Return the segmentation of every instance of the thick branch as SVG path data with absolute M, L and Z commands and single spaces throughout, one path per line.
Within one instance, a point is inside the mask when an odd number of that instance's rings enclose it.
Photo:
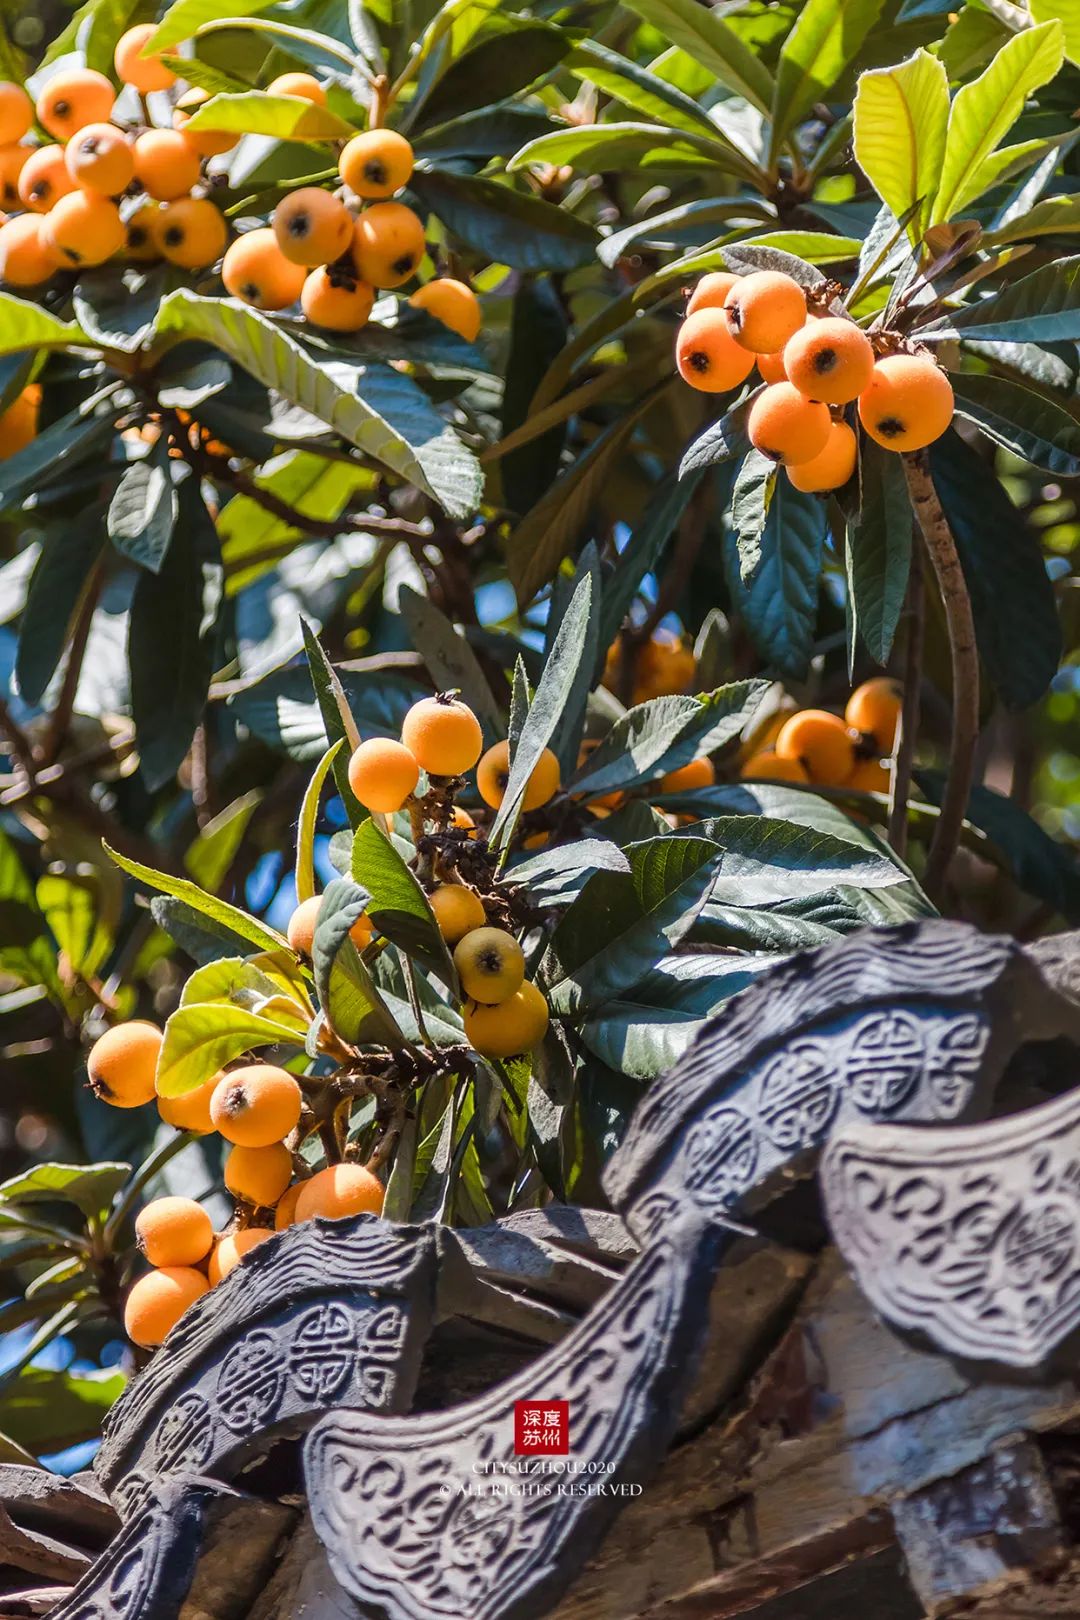
M 899 744 L 894 767 L 888 826 L 888 840 L 901 859 L 907 854 L 908 808 L 915 749 L 919 726 L 925 619 L 925 604 L 921 550 L 917 545 L 913 550 L 909 581 L 903 684 L 903 700 Z
M 973 780 L 973 763 L 979 723 L 979 666 L 971 603 L 952 535 L 931 478 L 926 451 L 902 456 L 911 501 L 938 583 L 945 612 L 950 648 L 952 679 L 952 730 L 948 773 L 936 828 L 931 842 L 924 879 L 924 886 L 933 899 L 938 899 L 949 864 L 958 844 Z

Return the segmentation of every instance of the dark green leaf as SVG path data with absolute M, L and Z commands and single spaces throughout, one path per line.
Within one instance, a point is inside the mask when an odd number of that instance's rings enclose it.
M 405 1041 L 348 933 L 367 907 L 368 892 L 345 878 L 332 879 L 323 894 L 313 940 L 312 955 L 317 991 L 326 1018 L 338 1035 L 348 1042 L 379 1040 L 398 1050 Z
M 159 573 L 165 561 L 179 509 L 177 492 L 172 479 L 167 440 L 163 437 L 154 446 L 149 455 L 126 469 L 114 493 L 108 510 L 107 527 L 109 537 L 120 552 L 152 573 Z
M 676 478 L 670 474 L 659 483 L 621 552 L 614 567 L 604 578 L 600 614 L 599 646 L 605 650 L 611 646 L 625 619 L 644 576 L 654 570 L 701 480 L 698 472 Z
M 769 965 L 768 959 L 735 957 L 720 952 L 678 957 L 660 963 L 639 982 L 628 996 L 605 1003 L 581 1026 L 581 1038 L 592 1053 L 617 1072 L 641 1079 L 652 1079 L 668 1071 L 691 1043 L 707 1018 Z
M 957 335 L 978 343 L 1006 342 L 1043 344 L 1080 341 L 1080 256 L 1053 261 L 1000 291 L 952 313 L 940 327 L 928 330 L 924 335 L 937 338 Z
M 961 372 L 952 376 L 958 413 L 977 425 L 987 436 L 1030 463 L 1060 477 L 1073 477 L 1080 473 L 1080 422 L 1072 402 L 1029 388 L 1010 378 Z
M 523 277 L 513 299 L 510 327 L 510 343 L 502 408 L 501 430 L 503 438 L 521 426 L 528 418 L 533 397 L 546 371 L 565 345 L 568 331 L 567 313 L 550 278 Z M 568 425 L 564 419 L 541 435 L 509 452 L 500 462 L 505 503 L 515 512 L 527 513 L 550 487 L 557 476 Z
M 769 687 L 764 680 L 746 680 L 728 684 L 707 694 L 696 696 L 668 695 L 636 705 L 618 719 L 567 785 L 572 792 L 593 795 L 629 788 L 663 775 L 702 755 L 714 752 L 740 734 Z
M 736 476 L 732 492 L 732 527 L 739 560 L 740 579 L 744 585 L 749 585 L 761 561 L 761 543 L 779 471 L 775 462 L 757 450 L 751 450 L 744 460 Z
M 230 707 L 241 724 L 269 746 L 302 763 L 314 763 L 329 746 L 326 724 L 314 693 L 308 668 L 294 665 L 287 669 L 275 671 L 230 698 Z M 357 674 L 342 668 L 340 676 L 350 709 L 363 736 L 399 737 L 402 722 L 409 707 L 424 695 L 424 689 L 413 681 L 395 673 Z M 333 740 L 344 732 L 337 729 Z
M 20 623 L 15 672 L 23 698 L 30 704 L 39 704 L 69 642 L 72 623 L 106 541 L 102 512 L 96 507 L 86 512 L 80 520 L 58 519 L 48 528 L 30 583 L 27 599 Z
M 872 657 L 882 666 L 887 663 L 905 598 L 911 558 L 912 514 L 900 458 L 864 438 L 861 447 L 861 500 L 848 529 L 847 550 L 848 585 L 855 628 Z
M 331 761 L 336 786 L 351 826 L 355 828 L 363 823 L 369 814 L 356 798 L 348 778 L 348 763 L 360 740 L 360 734 L 353 711 L 340 681 L 317 637 L 304 619 L 301 623 L 309 676 L 327 745 L 338 743 L 342 745 Z
M 598 235 L 585 221 L 533 195 L 512 189 L 507 185 L 482 177 L 459 174 L 448 169 L 432 167 L 414 173 L 410 186 L 420 199 L 461 241 L 492 260 L 520 270 L 570 270 L 588 263 L 594 258 Z
M 413 645 L 419 650 L 438 690 L 458 689 L 481 721 L 488 745 L 503 735 L 505 722 L 475 653 L 445 614 L 429 598 L 420 595 L 407 586 L 403 586 L 399 595 L 399 609 L 409 629 Z
M 799 679 L 805 672 L 813 642 L 827 522 L 825 505 L 816 497 L 796 490 L 785 477 L 776 484 L 761 538 L 761 560 L 750 584 L 742 583 L 738 553 L 733 534 L 725 535 L 725 559 L 732 597 L 762 655 L 782 673 Z
M 376 929 L 443 982 L 454 996 L 459 994 L 456 971 L 424 890 L 392 842 L 370 817 L 355 832 L 352 849 L 352 875 L 369 895 L 366 911 Z
M 18 506 L 31 494 L 40 496 L 49 486 L 94 458 L 100 459 L 114 432 L 112 416 L 80 407 L 61 418 L 42 431 L 22 450 L 0 462 L 0 509 Z
M 106 851 L 123 870 L 147 885 L 182 902 L 202 918 L 207 918 L 217 931 L 222 929 L 264 951 L 289 950 L 288 943 L 284 936 L 257 919 L 225 901 L 204 891 L 195 883 L 145 866 L 118 853 L 105 844 Z
M 532 107 L 502 104 L 485 108 L 428 128 L 417 134 L 413 142 L 417 156 L 423 156 L 435 163 L 464 158 L 509 157 L 527 142 L 549 131 L 553 126 L 545 111 Z
M 684 454 L 679 469 L 680 480 L 749 452 L 751 448 L 747 432 L 747 422 L 750 406 L 760 389 L 755 389 L 703 432 L 690 446 Z
M 903 881 L 907 874 L 887 853 L 848 838 L 778 819 L 749 816 L 720 816 L 707 818 L 672 836 L 710 839 L 722 848 L 711 896 L 717 903 L 743 906 L 760 905 L 818 894 L 839 884 L 870 888 L 886 888 Z
M 489 105 L 494 95 L 507 98 L 524 89 L 558 65 L 570 47 L 570 40 L 562 30 L 548 23 L 515 19 L 515 26 L 485 38 L 451 62 L 432 91 L 422 102 L 421 121 L 424 128 Z

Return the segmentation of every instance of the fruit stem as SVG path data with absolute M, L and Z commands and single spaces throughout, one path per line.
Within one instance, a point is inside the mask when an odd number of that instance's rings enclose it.
M 924 873 L 924 888 L 936 904 L 952 857 L 958 845 L 974 775 L 974 756 L 979 726 L 979 666 L 971 604 L 954 541 L 931 477 L 927 451 L 921 450 L 902 457 L 911 502 L 935 573 L 945 613 L 950 648 L 952 679 L 952 731 L 946 783 Z
M 925 603 L 921 552 L 917 545 L 913 549 L 909 579 L 902 708 L 899 743 L 896 755 L 888 822 L 888 840 L 899 857 L 905 858 L 907 848 L 908 820 L 907 814 L 916 741 L 919 727 L 925 619 Z
M 372 94 L 370 103 L 368 124 L 371 129 L 382 127 L 385 123 L 386 116 L 390 103 L 390 82 L 387 75 L 381 73 L 372 82 Z

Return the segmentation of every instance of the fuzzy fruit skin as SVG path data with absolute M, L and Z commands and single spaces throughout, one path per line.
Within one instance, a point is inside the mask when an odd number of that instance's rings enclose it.
M 890 677 L 882 676 L 873 678 L 861 684 L 852 692 L 845 709 L 844 718 L 849 727 L 872 738 L 880 756 L 890 756 L 894 750 L 901 720 L 902 706 L 902 689 L 899 683 Z
M 398 202 L 377 202 L 365 210 L 355 222 L 352 253 L 360 278 L 376 288 L 394 289 L 414 277 L 426 250 L 424 224 L 410 208 Z
M 739 279 L 736 275 L 726 272 L 711 272 L 703 276 L 696 285 L 686 305 L 686 315 L 688 316 L 703 308 L 723 308 L 728 295 Z
M 868 435 L 885 448 L 908 453 L 926 447 L 942 435 L 951 424 L 954 410 L 954 393 L 948 378 L 932 360 L 923 356 L 897 354 L 885 357 L 875 364 L 870 382 L 859 398 L 858 407 L 861 422 Z
M 262 1147 L 233 1146 L 224 1162 L 224 1185 L 234 1196 L 257 1207 L 271 1207 L 277 1203 L 292 1178 L 292 1156 L 281 1142 Z
M 727 392 L 745 380 L 753 366 L 753 356 L 735 342 L 731 335 L 724 312 L 708 305 L 690 314 L 679 329 L 675 350 L 676 367 L 683 380 L 696 390 L 708 393 Z
M 20 201 L 19 184 L 23 170 L 32 156 L 32 150 L 29 146 L 11 145 L 0 148 L 0 199 L 5 209 L 17 209 Z
M 891 772 L 887 764 L 877 759 L 860 760 L 844 786 L 862 791 L 888 794 L 891 789 Z
M 183 132 L 165 129 L 147 129 L 135 139 L 133 150 L 135 175 L 149 196 L 160 201 L 174 201 L 189 194 L 200 178 L 200 157 Z
M 770 354 L 759 354 L 756 358 L 757 369 L 763 381 L 770 385 L 788 380 L 784 362 L 784 350 Z
M 802 762 L 812 781 L 827 785 L 838 786 L 847 781 L 855 764 L 854 744 L 848 728 L 838 716 L 824 710 L 806 709 L 798 712 L 787 720 L 776 738 L 775 751 L 779 757 Z
M 157 241 L 159 205 L 148 200 L 126 219 L 126 257 L 135 262 L 150 262 L 161 257 Z
M 317 187 L 302 187 L 282 199 L 274 210 L 272 226 L 280 251 L 293 263 L 309 267 L 331 264 L 347 250 L 352 240 L 353 218 L 340 200 Z
M 740 278 L 727 297 L 724 308 L 729 330 L 739 345 L 755 354 L 772 354 L 782 349 L 806 321 L 807 313 L 805 292 L 793 279 L 782 272 L 758 271 Z
M 465 1006 L 463 1017 L 465 1035 L 470 1044 L 480 1055 L 500 1059 L 505 1059 L 532 1049 L 542 1040 L 549 1024 L 549 1011 L 543 994 L 530 981 L 525 981 L 514 995 L 496 1006 L 488 1006 L 475 1003 Z
M 662 793 L 674 793 L 691 791 L 698 788 L 714 785 L 716 779 L 714 767 L 710 759 L 703 757 L 690 761 L 685 765 L 665 774 L 661 779 L 659 786 Z
M 286 932 L 290 945 L 299 954 L 311 958 L 315 929 L 321 904 L 322 896 L 316 895 L 300 903 L 291 915 Z M 349 936 L 358 949 L 363 949 L 374 936 L 373 926 L 366 914 L 362 914 L 349 930 Z
M 518 991 L 524 979 L 525 957 L 515 938 L 503 929 L 485 926 L 470 931 L 459 942 L 454 951 L 454 963 L 465 995 L 476 1002 L 489 1006 L 501 1003 Z
M 195 1089 L 173 1098 L 157 1096 L 158 1114 L 167 1123 L 180 1130 L 190 1130 L 203 1134 L 210 1134 L 215 1127 L 209 1110 L 213 1093 L 222 1076 L 219 1074 Z
M 0 80 L 0 144 L 10 144 L 20 141 L 30 128 L 34 111 L 32 102 L 24 89 L 15 82 Z
M 49 144 L 34 151 L 23 166 L 18 179 L 18 196 L 26 207 L 37 213 L 47 213 L 59 198 L 75 190 L 75 182 L 70 175 L 65 158 L 65 149 L 58 144 Z
M 211 157 L 223 154 L 233 149 L 239 142 L 240 136 L 237 132 L 207 130 L 189 131 L 187 127 L 189 120 L 203 103 L 210 99 L 209 92 L 196 88 L 188 91 L 180 98 L 173 110 L 173 128 L 184 133 L 185 137 L 193 149 L 202 157 Z
M 126 189 L 134 175 L 134 150 L 120 131 L 110 124 L 91 124 L 82 129 L 68 144 L 65 150 L 65 162 L 70 178 L 75 184 L 110 197 L 118 195 Z
M 477 768 L 477 787 L 482 799 L 492 808 L 497 809 L 502 804 L 509 778 L 509 742 L 504 741 L 494 745 L 483 756 Z M 525 811 L 536 809 L 549 802 L 559 788 L 561 779 L 558 760 L 551 750 L 545 748 L 533 769 L 525 789 L 522 806 Z
M 846 484 L 854 474 L 857 460 L 857 442 L 854 432 L 845 421 L 833 421 L 825 446 L 820 453 L 809 461 L 786 468 L 787 476 L 794 487 L 805 493 L 820 493 L 839 488 Z
M 32 384 L 24 388 L 11 404 L 0 416 L 0 460 L 4 460 L 26 448 L 37 435 L 41 392 L 40 385 Z
M 186 1197 L 170 1196 L 151 1201 L 141 1210 L 135 1224 L 138 1246 L 151 1265 L 158 1267 L 169 1266 L 194 1267 L 205 1259 L 213 1244 L 213 1228 L 209 1215 L 195 1200 Z
M 208 1280 L 201 1272 L 190 1267 L 172 1266 L 154 1270 L 137 1280 L 129 1291 L 124 1310 L 124 1327 L 129 1338 L 142 1348 L 154 1348 L 162 1343 L 187 1309 L 209 1290 Z
M 74 68 L 53 75 L 43 88 L 37 100 L 36 111 L 38 122 L 56 139 L 65 142 L 87 124 L 109 122 L 115 101 L 115 92 L 109 80 L 102 74 L 92 69 Z
M 273 231 L 266 226 L 245 233 L 232 242 L 225 253 L 221 274 L 227 291 L 233 296 L 252 306 L 265 311 L 280 311 L 295 303 L 300 296 L 306 279 L 303 267 L 288 260 L 281 252 Z
M 43 233 L 44 217 L 35 215 L 22 215 L 9 220 L 0 227 L 0 281 L 14 287 L 36 287 L 47 280 L 60 268 L 61 258 Z
M 813 459 L 823 451 L 828 440 L 831 420 L 827 406 L 807 399 L 789 381 L 769 386 L 756 397 L 750 409 L 747 425 L 748 436 L 756 449 L 776 462 L 786 465 L 796 465 Z
M 267 87 L 267 93 L 271 95 L 291 96 L 307 100 L 316 105 L 325 106 L 327 99 L 326 89 L 313 75 L 301 72 L 288 72 L 277 77 Z
M 419 782 L 420 768 L 415 758 L 404 745 L 391 739 L 371 738 L 360 744 L 349 760 L 348 778 L 354 793 L 361 804 L 370 811 L 389 814 L 401 809 Z
M 240 1262 L 244 1256 L 264 1240 L 274 1235 L 270 1228 L 260 1227 L 250 1227 L 222 1236 L 214 1243 L 207 1269 L 208 1280 L 211 1287 L 218 1285 Z
M 77 189 L 59 200 L 49 214 L 44 217 L 42 228 L 44 240 L 53 247 L 67 266 L 97 266 L 121 251 L 126 241 L 126 231 L 115 203 L 99 194 Z
M 422 768 L 432 775 L 455 776 L 469 771 L 479 760 L 483 746 L 482 730 L 476 716 L 468 705 L 457 699 L 426 698 L 418 701 L 407 712 L 402 725 L 401 740 Z
M 226 1140 L 238 1146 L 250 1148 L 268 1147 L 283 1140 L 298 1124 L 302 1105 L 302 1093 L 295 1079 L 287 1071 L 268 1064 L 253 1064 L 226 1072 L 216 1087 L 210 1105 L 211 1117 L 216 1128 Z
M 482 311 L 475 293 L 463 282 L 446 276 L 428 282 L 410 296 L 409 305 L 424 310 L 467 341 L 473 342 L 479 334 L 482 324 Z
M 455 944 L 468 934 L 485 926 L 487 920 L 484 907 L 479 897 L 474 891 L 459 883 L 447 883 L 439 886 L 428 897 L 442 937 L 448 944 Z
M 275 1205 L 274 1228 L 278 1232 L 295 1223 L 297 1199 L 305 1183 L 301 1181 L 289 1186 Z
M 362 1213 L 381 1215 L 385 1195 L 383 1186 L 371 1172 L 356 1164 L 344 1163 L 326 1167 L 301 1184 L 296 1203 L 294 1221 L 299 1222 L 318 1216 L 325 1218 L 338 1219 Z
M 114 50 L 114 67 L 121 82 L 144 94 L 169 89 L 176 81 L 176 76 L 157 55 L 142 56 L 142 50 L 157 30 L 157 23 L 149 22 L 130 27 L 119 39 Z
M 809 783 L 810 777 L 799 759 L 786 759 L 778 755 L 772 750 L 761 750 L 748 758 L 740 768 L 739 775 L 742 780 L 770 780 L 804 784 Z
M 162 256 L 170 262 L 189 270 L 203 269 L 214 263 L 224 252 L 227 240 L 227 227 L 218 209 L 207 199 L 184 197 L 168 204 L 161 210 L 156 222 L 156 240 Z
M 407 139 L 395 131 L 385 128 L 374 128 L 355 136 L 344 146 L 339 159 L 339 172 L 343 181 L 357 196 L 370 201 L 385 201 L 406 185 L 413 172 L 414 160 L 413 150 Z
M 809 322 L 790 339 L 783 352 L 783 361 L 788 379 L 809 398 L 835 405 L 847 404 L 857 398 L 869 384 L 874 368 L 874 355 L 869 339 L 853 322 L 837 317 L 827 317 Z
M 375 299 L 374 289 L 365 282 L 342 276 L 322 265 L 312 270 L 305 280 L 301 293 L 301 309 L 311 323 L 329 330 L 341 332 L 354 332 L 363 328 L 369 320 Z
M 94 1044 L 87 1058 L 89 1082 L 96 1096 L 111 1105 L 123 1108 L 138 1107 L 152 1100 L 156 1094 L 156 1069 L 163 1038 L 162 1033 L 155 1025 L 143 1020 L 132 1020 L 109 1028 Z

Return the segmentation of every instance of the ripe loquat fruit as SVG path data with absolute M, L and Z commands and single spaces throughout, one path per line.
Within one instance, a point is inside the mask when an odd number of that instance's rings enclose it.
M 461 807 L 455 806 L 450 817 L 450 827 L 459 830 L 464 830 L 470 839 L 476 837 L 476 824 L 472 816 Z
M 799 759 L 788 759 L 780 756 L 770 749 L 757 751 L 742 763 L 739 772 L 740 778 L 746 780 L 772 780 L 792 783 L 809 783 L 810 777 Z
M 321 903 L 321 896 L 316 895 L 300 903 L 291 915 L 287 929 L 287 937 L 292 948 L 299 954 L 311 957 L 314 935 Z M 374 936 L 374 928 L 366 914 L 362 914 L 349 930 L 349 936 L 359 950 L 369 944 Z
M 137 1245 L 146 1258 L 153 1266 L 196 1266 L 204 1260 L 212 1248 L 214 1233 L 209 1215 L 194 1199 L 177 1196 L 166 1196 L 148 1203 L 140 1212 L 135 1224 Z
M 143 49 L 157 30 L 157 24 L 152 21 L 133 26 L 120 37 L 114 49 L 114 67 L 119 81 L 143 94 L 166 90 L 176 83 L 176 77 L 157 54 L 143 55 Z
M 857 441 L 853 431 L 845 421 L 832 421 L 824 448 L 811 460 L 786 468 L 787 476 L 794 487 L 804 492 L 825 492 L 842 487 L 854 475 L 857 457 Z
M 374 289 L 364 282 L 342 273 L 335 268 L 320 266 L 309 272 L 301 292 L 301 309 L 311 323 L 329 330 L 348 333 L 360 330 L 368 323 L 375 300 Z
M 353 218 L 341 201 L 328 192 L 316 187 L 302 187 L 282 199 L 274 210 L 272 225 L 281 252 L 294 263 L 310 267 L 332 264 L 350 247 L 353 234 Z
M 20 201 L 19 182 L 25 166 L 32 156 L 32 148 L 20 145 L 9 145 L 0 148 L 0 201 L 5 209 L 16 209 Z
M 75 182 L 70 175 L 65 158 L 65 148 L 58 144 L 49 144 L 35 150 L 24 164 L 18 178 L 18 195 L 27 208 L 39 213 L 47 213 L 59 198 L 75 190 Z
M 788 381 L 767 386 L 754 400 L 748 415 L 747 430 L 751 442 L 757 450 L 777 463 L 795 465 L 811 460 L 824 450 L 829 437 L 831 418 L 827 406 L 808 399 Z
M 41 392 L 40 384 L 32 384 L 24 388 L 0 415 L 0 460 L 4 460 L 26 448 L 37 435 Z
M 883 761 L 871 758 L 859 761 L 844 786 L 862 791 L 889 794 L 891 790 L 891 772 L 889 766 Z
M 484 907 L 478 895 L 471 889 L 460 883 L 440 884 L 428 897 L 442 938 L 451 944 L 455 944 L 469 933 L 484 928 L 487 920 Z
M 894 354 L 883 358 L 876 363 L 868 385 L 859 397 L 858 406 L 860 419 L 867 434 L 883 447 L 897 451 L 908 452 L 924 448 L 942 435 L 951 424 L 954 408 L 954 393 L 948 378 L 932 359 L 921 355 Z
M 173 110 L 173 129 L 183 133 L 190 146 L 203 158 L 221 155 L 231 150 L 238 144 L 240 137 L 239 133 L 228 131 L 203 130 L 193 131 L 187 128 L 188 122 L 197 110 L 211 97 L 208 91 L 194 87 L 180 97 Z
M 703 308 L 722 308 L 730 291 L 736 284 L 738 277 L 730 272 L 711 272 L 703 276 L 696 285 L 686 305 L 686 315 L 688 316 Z
M 62 262 L 70 266 L 95 266 L 103 263 L 122 249 L 126 241 L 126 231 L 117 206 L 110 198 L 79 188 L 58 200 L 52 210 L 42 218 L 42 238 L 56 250 Z
M 30 130 L 34 114 L 33 105 L 23 86 L 11 81 L 0 81 L 0 146 L 17 142 Z
M 296 302 L 303 288 L 306 274 L 303 267 L 292 262 L 281 252 L 273 231 L 268 226 L 249 231 L 234 240 L 225 253 L 221 273 L 227 291 L 233 296 L 257 308 L 268 311 L 283 310 Z
M 204 1134 L 212 1133 L 214 1126 L 210 1111 L 210 1106 L 214 1090 L 223 1076 L 219 1073 L 203 1084 L 177 1097 L 157 1096 L 158 1114 L 167 1123 L 180 1130 L 189 1130 Z
M 696 662 L 692 648 L 677 637 L 669 633 L 661 633 L 651 638 L 639 652 L 636 669 L 638 682 L 633 695 L 634 703 L 665 695 L 675 695 L 687 691 L 696 678 Z
M 211 1099 L 210 1112 L 215 1127 L 226 1140 L 240 1147 L 261 1148 L 280 1142 L 298 1125 L 302 1104 L 302 1093 L 294 1077 L 285 1070 L 269 1064 L 252 1064 L 229 1071 L 222 1076 Z
M 480 1055 L 501 1060 L 532 1049 L 541 1041 L 548 1027 L 549 1015 L 547 1003 L 541 991 L 529 981 L 525 981 L 515 993 L 496 1006 L 471 1003 L 464 1008 L 463 1017 L 465 1035 L 470 1044 Z
M 662 793 L 671 793 L 686 792 L 699 788 L 713 785 L 716 779 L 714 767 L 710 759 L 703 757 L 692 760 L 685 765 L 667 773 L 660 779 L 659 788 Z
M 525 959 L 521 947 L 511 934 L 499 928 L 485 926 L 474 929 L 461 938 L 454 951 L 454 961 L 465 996 L 484 1005 L 495 1005 L 505 1000 L 519 989 L 524 979 Z
M 410 305 L 425 311 L 467 341 L 474 341 L 479 334 L 482 324 L 482 311 L 475 293 L 464 283 L 449 277 L 442 277 L 428 282 L 409 297 Z
M 211 1252 L 207 1269 L 208 1281 L 212 1287 L 217 1285 L 238 1265 L 245 1255 L 260 1243 L 275 1234 L 272 1229 L 264 1227 L 248 1227 L 238 1231 L 218 1237 Z
M 706 306 L 690 314 L 679 329 L 676 344 L 676 365 L 682 379 L 699 391 L 714 393 L 726 392 L 745 380 L 753 366 L 753 356 L 735 342 L 728 327 L 725 315 L 718 309 Z
M 483 756 L 477 768 L 477 787 L 482 799 L 492 808 L 496 809 L 502 804 L 510 774 L 509 742 L 504 741 L 494 745 Z M 533 769 L 525 789 L 522 806 L 527 811 L 538 808 L 547 803 L 557 793 L 560 783 L 560 772 L 558 760 L 551 750 L 545 748 Z
M 768 384 L 774 384 L 788 380 L 784 360 L 784 351 L 780 351 L 770 354 L 761 354 L 756 357 L 756 365 L 761 378 Z
M 159 205 L 149 201 L 140 205 L 126 221 L 126 256 L 136 262 L 148 262 L 160 257 L 158 242 L 158 217 L 160 213 Z
M 292 1175 L 292 1155 L 282 1143 L 278 1142 L 260 1147 L 233 1146 L 224 1163 L 224 1180 L 226 1188 L 237 1198 L 258 1207 L 271 1207 L 276 1204 L 290 1182 Z
M 344 146 L 339 159 L 339 170 L 342 180 L 357 196 L 367 200 L 385 200 L 405 186 L 412 174 L 414 162 L 413 150 L 409 142 L 397 132 L 380 126 L 357 135 Z
M 149 196 L 160 201 L 173 201 L 188 195 L 200 179 L 200 156 L 183 132 L 172 129 L 147 129 L 136 138 L 133 147 L 134 174 Z
M 800 761 L 814 782 L 838 787 L 847 781 L 855 764 L 854 742 L 843 720 L 828 711 L 813 709 L 799 711 L 786 721 L 776 738 L 775 751 L 780 758 Z
M 124 1327 L 129 1338 L 140 1347 L 153 1348 L 161 1344 L 187 1309 L 209 1290 L 209 1284 L 202 1272 L 188 1266 L 169 1266 L 151 1271 L 134 1283 L 127 1296 L 124 1312 Z
M 313 75 L 302 72 L 287 72 L 275 78 L 267 87 L 267 93 L 271 95 L 290 96 L 306 100 L 316 105 L 325 106 L 327 99 L 326 89 Z
M 161 1030 L 147 1021 L 132 1020 L 109 1028 L 94 1044 L 87 1059 L 89 1085 L 98 1099 L 121 1108 L 139 1107 L 156 1096 L 156 1069 L 163 1038 Z
M 806 321 L 807 312 L 805 292 L 799 284 L 783 272 L 757 271 L 740 278 L 729 292 L 724 307 L 730 333 L 742 347 L 756 354 L 772 354 L 781 350 Z
M 155 237 L 162 256 L 170 262 L 188 270 L 204 269 L 220 258 L 226 246 L 227 230 L 222 215 L 211 201 L 204 198 L 184 197 L 165 205 L 158 214 L 155 223 Z
M 110 123 L 87 125 L 70 140 L 65 151 L 65 163 L 71 180 L 81 187 L 112 197 L 123 193 L 134 176 L 134 156 L 132 147 L 122 132 Z
M 877 749 L 879 756 L 889 757 L 893 752 L 901 720 L 903 697 L 901 684 L 887 675 L 873 678 L 861 684 L 852 692 L 845 709 L 844 718 L 848 726 L 870 738 Z
M 850 320 L 837 317 L 826 317 L 808 322 L 790 339 L 783 352 L 783 361 L 788 380 L 809 398 L 833 405 L 844 405 L 857 398 L 868 385 L 874 368 L 873 348 L 864 332 Z
M 348 768 L 348 778 L 353 791 L 360 803 L 370 811 L 388 814 L 401 809 L 418 784 L 420 769 L 416 759 L 406 746 L 392 739 L 372 738 L 361 743 L 351 756 Z
M 458 698 L 440 695 L 419 700 L 409 708 L 402 725 L 401 740 L 420 766 L 432 776 L 457 776 L 469 770 L 479 761 L 483 746 L 483 737 L 479 722 L 470 707 Z
M 80 67 L 60 71 L 51 77 L 38 96 L 36 111 L 38 122 L 57 140 L 65 142 L 88 124 L 108 122 L 111 116 L 116 97 L 112 84 L 103 74 L 92 69 Z
M 297 1198 L 306 1182 L 299 1181 L 287 1188 L 275 1206 L 274 1226 L 277 1231 L 283 1230 L 295 1223 Z
M 315 1217 L 338 1219 L 362 1213 L 381 1215 L 385 1195 L 383 1187 L 376 1176 L 359 1164 L 341 1163 L 326 1167 L 301 1184 L 296 1201 L 294 1220 L 299 1222 Z
M 425 234 L 423 222 L 409 207 L 397 202 L 378 202 L 366 209 L 355 222 L 352 253 L 361 279 L 378 288 L 393 289 L 410 279 L 419 267 L 425 252 Z
M 45 217 L 29 214 L 23 214 L 10 219 L 0 227 L 0 280 L 13 287 L 34 287 L 46 281 L 60 268 L 61 258 L 44 233 Z

